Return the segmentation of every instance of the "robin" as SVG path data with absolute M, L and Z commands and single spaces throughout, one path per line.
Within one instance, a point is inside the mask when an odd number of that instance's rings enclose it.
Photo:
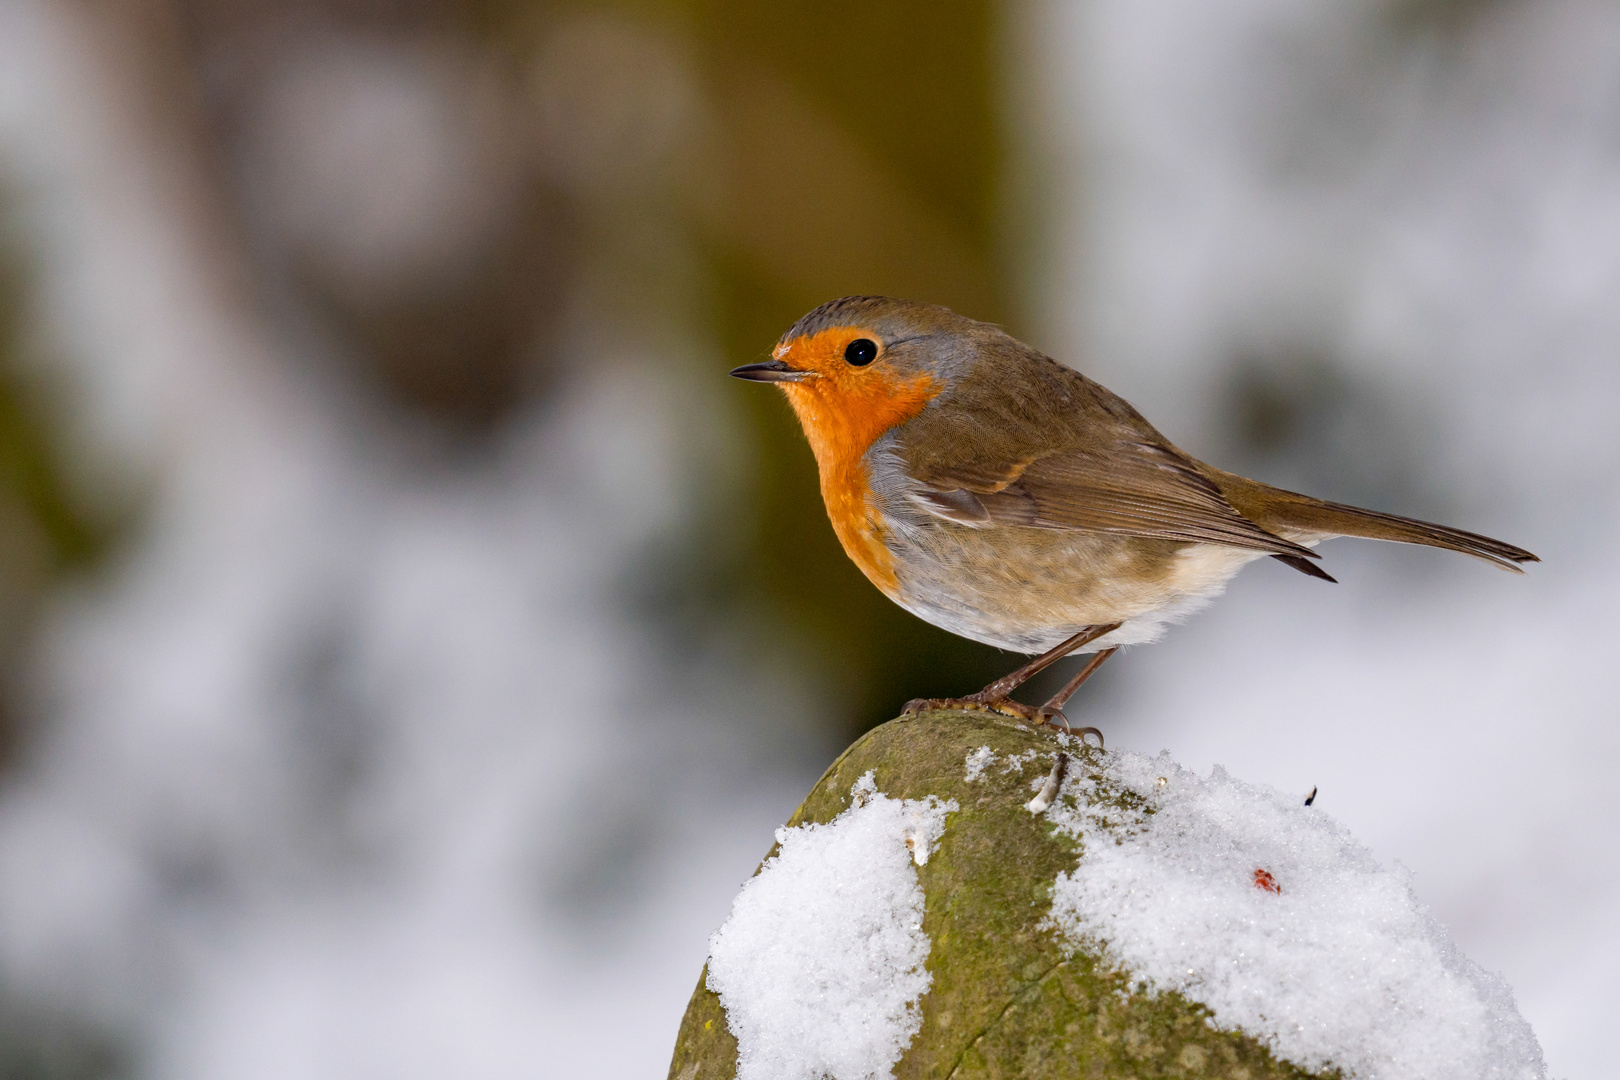
M 942 307 L 884 297 L 852 296 L 828 302 L 805 315 L 782 336 L 768 361 L 735 368 L 733 377 L 780 385 L 802 426 L 819 466 L 821 490 L 832 525 L 846 553 L 884 594 L 923 620 L 965 637 L 1035 658 L 967 699 L 914 699 L 906 712 L 935 708 L 991 709 L 1041 724 L 1060 719 L 1066 701 L 1120 646 L 1150 642 L 1216 596 L 1243 565 L 1266 555 L 1314 578 L 1332 582 L 1312 547 L 1328 537 L 1351 536 L 1425 545 L 1462 552 L 1515 572 L 1538 557 L 1518 547 L 1470 532 L 1317 499 L 1256 482 L 1202 463 L 1174 446 L 1121 397 L 1000 330 Z M 1064 656 L 1088 652 L 1097 654 L 1045 705 L 1034 709 L 1009 698 L 1019 685 Z

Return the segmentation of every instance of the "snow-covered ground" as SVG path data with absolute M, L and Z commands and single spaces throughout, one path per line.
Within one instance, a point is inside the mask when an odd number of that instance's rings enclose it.
M 1083 844 L 1082 862 L 1055 882 L 1051 923 L 1070 940 L 1097 948 L 1155 992 L 1175 991 L 1210 1008 L 1212 1024 L 1253 1034 L 1282 1059 L 1311 1070 L 1339 1069 L 1349 1077 L 1426 1078 L 1494 1077 L 1527 1080 L 1545 1075 L 1542 1054 L 1506 983 L 1461 955 L 1427 911 L 1402 871 L 1385 868 L 1338 823 L 1298 797 L 1234 779 L 1219 768 L 1202 778 L 1169 758 L 1121 752 L 1112 755 L 1099 778 L 1069 776 L 1048 817 Z M 1139 800 L 1127 811 L 1111 804 L 1123 792 Z
M 870 771 L 853 786 L 851 806 L 832 822 L 777 829 L 778 850 L 739 893 L 723 926 L 711 937 L 707 984 L 719 997 L 738 1045 L 737 1080 L 819 1080 L 823 1077 L 856 1078 L 887 1076 L 922 1024 L 922 1014 L 914 1007 L 933 981 L 925 965 L 932 945 L 922 928 L 925 900 L 913 865 L 925 865 L 957 803 L 932 797 L 912 800 L 893 799 L 878 790 Z

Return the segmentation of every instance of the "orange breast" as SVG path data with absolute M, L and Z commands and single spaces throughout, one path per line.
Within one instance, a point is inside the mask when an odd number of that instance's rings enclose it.
M 899 588 L 892 555 L 884 542 L 884 528 L 872 495 L 870 478 L 861 459 L 876 439 L 893 427 L 917 415 L 941 387 L 925 373 L 904 379 L 884 370 L 841 369 L 842 359 L 833 364 L 814 364 L 824 375 L 804 382 L 781 384 L 803 427 L 818 464 L 822 494 L 834 531 L 849 557 L 880 590 L 893 598 Z M 841 358 L 848 341 L 871 333 L 853 328 L 839 328 L 791 343 L 777 355 L 792 351 L 795 367 L 809 359 Z
M 823 468 L 821 485 L 824 500 L 832 526 L 845 551 L 866 576 L 882 591 L 893 598 L 899 589 L 893 556 L 884 542 L 884 526 L 872 499 L 869 480 L 858 458 L 830 470 Z

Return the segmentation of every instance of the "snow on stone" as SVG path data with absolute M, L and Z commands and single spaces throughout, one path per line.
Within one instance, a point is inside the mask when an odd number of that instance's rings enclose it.
M 924 966 L 931 944 L 921 927 L 925 901 L 914 866 L 924 864 L 958 803 L 936 799 L 896 800 L 878 791 L 870 771 L 852 787 L 852 805 L 830 823 L 778 829 L 779 850 L 741 890 L 727 920 L 711 939 L 707 984 L 719 997 L 739 1046 L 737 1080 L 872 1080 L 888 1076 L 922 1023 L 917 1003 L 932 981 Z
M 1010 755 L 1006 758 L 1002 772 L 1007 773 L 1022 773 L 1024 765 L 1033 761 L 1037 756 L 1037 750 L 1030 749 L 1019 753 Z
M 983 778 L 985 771 L 994 760 L 995 754 L 987 744 L 967 753 L 965 761 L 965 780 L 970 783 L 979 781 Z
M 1115 753 L 1098 775 L 1072 768 L 1048 819 L 1083 843 L 1077 870 L 1058 876 L 1049 922 L 1073 943 L 1096 946 L 1149 990 L 1179 992 L 1211 1009 L 1215 1027 L 1243 1030 L 1264 1040 L 1277 1056 L 1311 1070 L 1338 1067 L 1349 1080 L 1405 1080 L 1545 1077 L 1541 1049 L 1505 983 L 1463 957 L 1417 901 L 1403 870 L 1382 868 L 1340 825 L 1293 797 L 1237 781 L 1217 767 L 1206 780 L 1162 757 Z

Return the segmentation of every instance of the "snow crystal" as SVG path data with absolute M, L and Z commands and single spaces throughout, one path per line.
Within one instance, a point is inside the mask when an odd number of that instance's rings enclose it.
M 711 938 L 707 986 L 719 996 L 739 1048 L 737 1080 L 870 1080 L 888 1076 L 922 1023 L 916 1004 L 932 982 L 924 966 L 931 944 L 921 928 L 925 899 L 912 864 L 922 865 L 942 835 L 947 814 L 958 809 L 956 801 L 892 799 L 878 791 L 870 771 L 853 786 L 851 806 L 831 822 L 777 830 L 779 850 L 741 890 L 725 923 Z
M 1234 780 L 1218 767 L 1205 780 L 1162 757 L 1110 753 L 1100 774 L 1073 768 L 1048 818 L 1084 845 L 1080 864 L 1056 880 L 1050 923 L 1075 944 L 1091 944 L 1153 991 L 1177 991 L 1211 1009 L 1216 1027 L 1243 1030 L 1265 1041 L 1276 1055 L 1309 1070 L 1337 1067 L 1351 1080 L 1422 1080 L 1426 1078 L 1534 1078 L 1546 1075 L 1539 1046 L 1505 984 L 1461 955 L 1414 897 L 1404 870 L 1383 868 L 1340 825 L 1296 799 Z
M 967 753 L 965 761 L 965 780 L 970 783 L 980 781 L 989 765 L 994 762 L 995 754 L 987 744 Z
M 1037 750 L 1030 749 L 1019 753 L 1008 756 L 1003 767 L 1003 773 L 1011 773 L 1015 772 L 1022 774 L 1023 767 L 1034 760 L 1037 756 Z

